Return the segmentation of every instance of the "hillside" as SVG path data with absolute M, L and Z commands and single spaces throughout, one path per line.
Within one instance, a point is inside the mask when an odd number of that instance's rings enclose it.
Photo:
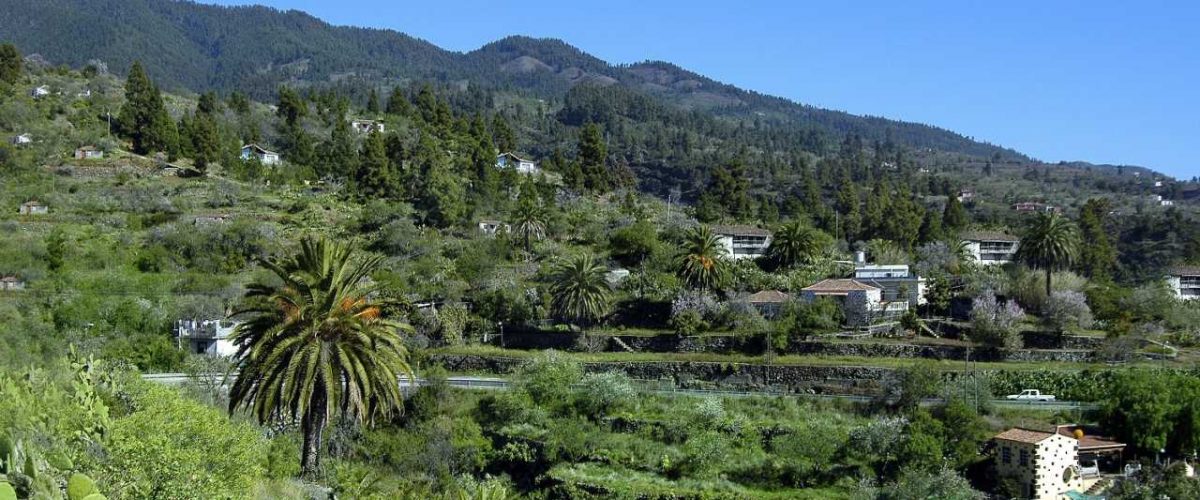
M 646 93 L 665 103 L 754 122 L 760 126 L 782 125 L 788 128 L 815 128 L 835 138 L 854 133 L 869 141 L 892 140 L 912 148 L 928 148 L 983 157 L 1025 158 L 1017 152 L 981 142 L 941 128 L 817 108 L 723 84 L 664 62 L 647 62 L 624 66 L 612 65 L 561 41 L 512 36 L 464 54 L 450 51 L 395 31 L 333 26 L 303 12 L 257 7 L 225 7 L 161 0 L 11 0 L 7 8 L 12 15 L 0 17 L 0 32 L 26 54 L 37 54 L 50 63 L 82 66 L 93 60 L 103 61 L 112 71 L 122 71 L 139 58 L 153 78 L 168 88 L 184 88 L 196 91 L 239 89 L 266 100 L 280 83 L 377 85 L 383 82 L 414 80 L 448 83 L 466 82 L 486 88 L 501 88 L 551 99 L 562 98 L 569 89 L 580 84 L 620 85 Z

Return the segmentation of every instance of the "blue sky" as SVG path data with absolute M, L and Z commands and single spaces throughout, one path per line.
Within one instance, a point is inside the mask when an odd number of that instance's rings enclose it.
M 1045 161 L 1072 160 L 1147 166 L 1181 178 L 1200 175 L 1200 42 L 1200 2 L 1045 1 L 970 2 L 952 1 L 766 2 L 615 0 L 589 3 L 559 0 L 398 2 L 394 0 L 265 0 L 259 1 L 207 0 L 211 3 L 238 4 L 257 3 L 306 11 L 334 24 L 396 29 L 452 50 L 466 51 L 511 34 L 559 38 L 609 62 L 628 63 L 651 59 L 668 61 L 720 81 L 822 107 L 937 125 L 978 139 L 1014 148 Z

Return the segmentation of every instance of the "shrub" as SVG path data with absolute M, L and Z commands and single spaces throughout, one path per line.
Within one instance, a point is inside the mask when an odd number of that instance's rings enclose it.
M 1025 316 L 1024 311 L 1013 301 L 999 302 L 993 293 L 988 292 L 975 299 L 970 315 L 971 323 L 970 340 L 985 345 L 995 347 L 1020 348 L 1022 340 L 1018 334 L 1019 323 Z
M 583 374 L 582 367 L 578 362 L 551 350 L 543 353 L 522 365 L 517 373 L 517 387 L 530 396 L 534 402 L 542 405 L 551 406 L 569 401 L 571 386 L 581 380 Z
M 1047 327 L 1060 332 L 1070 328 L 1090 328 L 1093 322 L 1092 314 L 1084 294 L 1080 292 L 1070 291 L 1054 291 L 1046 302 L 1042 314 L 1043 324 Z
M 622 372 L 605 372 L 588 374 L 584 376 L 576 391 L 575 402 L 577 408 L 585 415 L 597 420 L 617 410 L 631 405 L 635 400 L 636 393 L 628 376 Z
M 129 396 L 134 412 L 113 422 L 109 436 L 108 454 L 110 459 L 103 482 L 124 497 L 187 498 L 238 498 L 247 497 L 255 481 L 263 476 L 266 459 L 266 446 L 255 427 L 232 422 L 218 410 L 184 398 L 176 390 L 144 382 L 134 384 Z

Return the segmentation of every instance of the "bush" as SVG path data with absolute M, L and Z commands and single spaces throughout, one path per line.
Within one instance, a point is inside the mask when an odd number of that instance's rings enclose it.
M 630 406 L 635 400 L 636 393 L 628 376 L 622 372 L 590 373 L 584 376 L 576 391 L 575 400 L 576 408 L 583 414 L 594 419 L 599 419 L 620 409 Z
M 1084 328 L 1091 328 L 1093 321 L 1092 314 L 1084 294 L 1079 292 L 1071 291 L 1054 291 L 1047 301 L 1042 313 L 1043 324 L 1050 329 L 1061 332 L 1067 329 Z
M 551 350 L 543 353 L 522 365 L 516 375 L 518 388 L 529 395 L 536 404 L 547 406 L 561 405 L 569 401 L 572 385 L 580 381 L 583 375 L 582 367 L 578 362 Z
M 184 398 L 176 390 L 144 382 L 137 382 L 128 395 L 133 412 L 115 421 L 108 436 L 109 462 L 103 482 L 122 497 L 187 498 L 246 498 L 257 479 L 264 477 L 267 446 L 254 427 L 232 422 L 218 410 Z
M 1022 346 L 1022 340 L 1018 333 L 1019 322 L 1025 317 L 1024 311 L 1013 301 L 998 302 L 994 294 L 989 292 L 975 299 L 970 315 L 971 321 L 971 329 L 968 335 L 971 341 L 993 347 L 1018 348 Z

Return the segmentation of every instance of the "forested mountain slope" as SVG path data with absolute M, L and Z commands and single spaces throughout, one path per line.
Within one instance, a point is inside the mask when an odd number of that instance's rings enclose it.
M 27 54 L 38 54 L 50 63 L 81 66 L 92 60 L 102 61 L 115 71 L 123 71 L 135 59 L 142 60 L 151 76 L 168 88 L 186 88 L 194 91 L 239 89 L 263 100 L 273 96 L 278 83 L 299 85 L 329 83 L 371 85 L 404 80 L 434 81 L 503 89 L 556 100 L 577 84 L 620 85 L 643 92 L 664 103 L 750 121 L 758 128 L 776 126 L 789 132 L 812 128 L 835 138 L 854 133 L 869 141 L 893 140 L 905 146 L 981 156 L 1025 159 L 1017 152 L 972 140 L 957 133 L 926 125 L 849 114 L 804 105 L 726 85 L 661 61 L 622 66 L 609 64 L 559 40 L 509 37 L 464 54 L 450 51 L 395 31 L 333 26 L 307 14 L 264 7 L 226 7 L 162 0 L 9 0 L 0 21 L 0 33 Z

